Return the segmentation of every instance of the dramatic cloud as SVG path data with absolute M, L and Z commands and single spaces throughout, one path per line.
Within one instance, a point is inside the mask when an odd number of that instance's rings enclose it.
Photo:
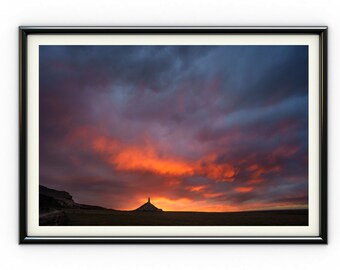
M 150 196 L 154 203 L 165 210 L 230 211 L 256 209 L 307 208 L 308 198 L 308 46 L 40 46 L 40 183 L 49 187 L 69 191 L 78 202 L 99 205 L 116 209 L 135 209 Z

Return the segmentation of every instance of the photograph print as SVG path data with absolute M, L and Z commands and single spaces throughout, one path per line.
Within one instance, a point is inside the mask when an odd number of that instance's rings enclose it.
M 39 45 L 39 226 L 309 226 L 308 138 L 309 48 L 303 45 L 72 45 Z

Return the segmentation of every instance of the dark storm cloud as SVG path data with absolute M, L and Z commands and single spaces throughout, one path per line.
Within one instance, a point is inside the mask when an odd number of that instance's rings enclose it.
M 72 192 L 84 203 L 88 202 L 123 209 L 133 206 L 150 193 L 167 207 L 185 209 L 185 204 L 196 209 L 238 209 L 255 209 L 307 204 L 308 198 L 308 46 L 40 46 L 40 180 L 42 184 Z M 131 199 L 128 203 L 126 197 Z

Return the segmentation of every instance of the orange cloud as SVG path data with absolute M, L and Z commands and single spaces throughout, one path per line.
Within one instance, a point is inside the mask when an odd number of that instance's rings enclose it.
M 224 193 L 220 192 L 213 192 L 209 193 L 205 193 L 203 194 L 204 198 L 214 198 L 224 195 Z
M 196 170 L 201 174 L 206 176 L 211 179 L 213 179 L 220 182 L 233 182 L 235 177 L 238 172 L 236 168 L 229 164 L 216 164 L 214 161 L 216 160 L 216 156 L 215 154 L 211 154 L 206 157 L 202 158 L 202 159 L 198 165 Z
M 266 169 L 262 167 L 258 164 L 254 164 L 250 166 L 247 169 L 247 170 L 252 172 L 254 176 L 254 177 L 258 177 L 262 175 L 266 170 Z
M 237 172 L 235 168 L 228 164 L 210 164 L 207 166 L 205 166 L 200 169 L 202 172 L 204 174 L 209 178 L 217 180 L 221 182 L 233 182 Z
M 251 172 L 252 172 L 254 178 L 260 178 L 260 176 L 266 172 L 278 172 L 282 170 L 282 167 L 278 165 L 273 166 L 271 167 L 265 168 L 261 166 L 258 164 L 253 164 L 246 169 Z
M 158 154 L 156 147 L 149 143 L 142 146 L 128 146 L 111 139 L 108 139 L 102 136 L 100 136 L 93 139 L 92 148 L 98 153 L 102 154 L 108 163 L 114 166 L 115 170 L 130 171 L 144 171 L 157 174 L 179 176 L 203 175 L 216 181 L 225 182 L 232 182 L 238 171 L 232 166 L 228 164 L 214 164 L 215 156 L 213 155 L 208 156 L 196 161 L 187 161 L 181 158 L 172 156 L 162 153 L 162 155 Z
M 115 155 L 110 158 L 110 162 L 115 165 L 117 170 L 137 170 L 150 171 L 156 173 L 162 174 L 177 175 L 193 175 L 194 169 L 190 164 L 185 162 L 181 160 L 176 160 L 172 158 L 164 158 L 157 156 L 157 155 L 153 148 L 147 147 L 143 149 L 129 147 L 124 149 Z
M 150 145 L 145 145 L 140 147 L 132 146 L 127 146 L 114 140 L 99 136 L 94 139 L 92 143 L 92 148 L 97 152 L 104 155 L 108 163 L 114 166 L 116 170 L 129 171 L 129 170 L 136 171 L 147 171 L 159 174 L 165 174 L 177 176 L 180 175 L 192 175 L 194 171 L 193 165 L 183 160 L 165 156 L 159 156 L 154 148 Z
M 109 140 L 104 137 L 105 136 L 99 136 L 101 137 L 96 137 L 93 141 L 92 145 L 94 149 L 98 152 L 104 153 L 107 152 L 111 152 L 115 150 L 117 148 L 118 144 L 115 140 Z
M 264 179 L 260 178 L 256 179 L 252 179 L 247 181 L 247 184 L 256 184 L 260 183 L 264 181 Z
M 165 182 L 166 186 L 171 187 L 180 185 L 182 183 L 181 179 L 177 178 L 169 178 L 168 180 L 167 178 L 166 184 Z
M 198 192 L 205 190 L 207 187 L 206 185 L 202 185 L 200 186 L 193 186 L 187 187 L 187 190 L 191 191 Z
M 243 193 L 248 193 L 252 191 L 253 191 L 254 188 L 252 187 L 238 187 L 234 189 L 236 192 Z

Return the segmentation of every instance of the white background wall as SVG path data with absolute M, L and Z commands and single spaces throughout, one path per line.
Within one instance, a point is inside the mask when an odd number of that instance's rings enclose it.
M 340 232 L 339 227 L 340 215 L 338 211 L 340 206 L 338 153 L 340 145 L 338 141 L 340 129 L 337 124 L 340 116 L 339 94 L 340 84 L 339 78 L 340 72 L 340 19 L 338 1 L 306 0 L 262 0 L 258 1 L 250 0 L 221 1 L 217 0 L 175 0 L 171 1 L 155 0 L 124 1 L 108 0 L 53 0 L 2 0 L 0 4 L 0 156 L 0 269 L 6 269 L 159 269 L 289 269 L 337 269 L 340 264 Z M 157 26 L 173 25 L 178 26 L 188 25 L 217 26 L 301 26 L 329 25 L 329 195 L 329 245 L 162 245 L 60 245 L 18 246 L 18 239 L 18 102 L 18 25 L 52 26 L 85 25 L 94 26 L 140 26 L 144 25 Z

